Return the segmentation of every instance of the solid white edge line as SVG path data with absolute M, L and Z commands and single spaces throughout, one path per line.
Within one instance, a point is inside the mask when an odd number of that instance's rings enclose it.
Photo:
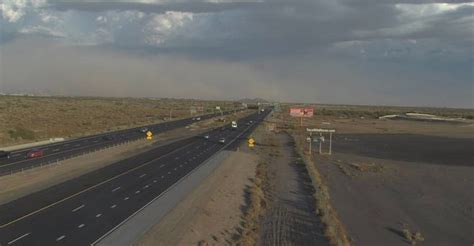
M 253 126 L 253 124 L 249 126 L 242 132 L 242 133 L 237 136 L 231 141 L 213 154 L 208 158 L 202 162 L 199 166 L 197 166 L 192 170 L 185 175 L 163 192 L 152 200 L 136 211 L 133 214 L 129 216 L 117 225 L 111 229 L 92 243 L 91 242 L 91 246 L 95 246 L 95 245 L 114 231 L 125 223 L 152 203 L 168 192 L 183 180 L 193 173 L 203 164 L 207 162 L 221 151 L 232 144 L 235 141 L 246 132 Z M 267 114 L 266 118 L 269 114 Z M 264 119 L 263 117 L 262 120 Z

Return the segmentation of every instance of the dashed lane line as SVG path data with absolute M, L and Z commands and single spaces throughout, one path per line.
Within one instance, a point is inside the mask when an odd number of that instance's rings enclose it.
M 27 233 L 23 235 L 7 243 L 9 245 L 10 245 L 22 239 L 31 234 L 32 233 Z
M 191 141 L 191 143 L 185 145 L 175 150 L 150 161 L 128 170 L 122 173 L 101 182 L 74 194 L 60 200 L 29 213 L 16 219 L 2 225 L 0 225 L 0 229 L 8 226 L 29 217 L 47 209 L 54 206 L 64 202 L 82 194 L 88 191 L 100 186 L 118 178 L 123 176 L 136 170 L 146 166 L 149 165 L 155 161 L 163 158 L 170 155 L 195 143 Z
M 86 206 L 84 204 L 72 210 L 72 212 L 77 212 L 78 211 L 84 207 Z
M 66 236 L 64 235 L 61 236 L 56 239 L 56 241 L 60 241 L 64 239 Z

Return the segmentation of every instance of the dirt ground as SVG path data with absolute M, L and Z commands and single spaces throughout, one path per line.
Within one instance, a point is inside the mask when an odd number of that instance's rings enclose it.
M 306 127 L 336 129 L 333 145 L 333 156 L 315 154 L 317 147 L 313 148 L 316 166 L 322 174 L 328 186 L 332 202 L 354 245 L 407 245 L 414 242 L 423 245 L 471 245 L 474 241 L 474 178 L 474 124 L 457 124 L 365 119 L 341 119 L 337 117 L 315 117 L 305 122 L 302 128 L 296 120 L 278 123 L 287 127 L 292 125 L 303 136 Z M 419 231 L 417 238 L 412 235 Z
M 273 137 L 277 146 L 275 152 L 276 156 L 268 166 L 270 190 L 267 191 L 269 199 L 269 208 L 264 217 L 262 224 L 262 229 L 260 235 L 259 245 L 329 245 L 325 238 L 321 222 L 316 216 L 313 196 L 314 190 L 304 165 L 295 151 L 295 146 L 293 140 L 288 134 L 280 133 Z
M 254 177 L 257 160 L 257 156 L 253 153 L 243 150 L 230 154 L 213 173 L 190 194 L 173 209 L 163 220 L 148 231 L 137 245 L 143 246 L 168 245 L 232 245 L 239 234 L 242 220 L 242 210 L 245 206 L 246 202 L 246 196 L 245 191 L 247 187 L 251 185 Z

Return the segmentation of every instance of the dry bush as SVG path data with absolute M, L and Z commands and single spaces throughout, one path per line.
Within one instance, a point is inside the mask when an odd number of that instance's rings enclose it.
M 267 208 L 267 204 L 264 192 L 265 179 L 267 179 L 267 168 L 268 162 L 260 161 L 257 166 L 256 175 L 254 183 L 249 192 L 250 194 L 250 203 L 245 215 L 244 216 L 244 228 L 241 236 L 239 240 L 239 245 L 256 245 L 257 243 L 260 226 L 260 221 L 265 212 Z
M 76 137 L 144 125 L 158 123 L 169 117 L 170 109 L 174 119 L 190 117 L 190 107 L 194 105 L 201 105 L 205 107 L 205 113 L 212 113 L 216 105 L 220 106 L 222 110 L 230 110 L 236 106 L 234 102 L 212 101 L 204 101 L 177 99 L 117 98 L 56 97 L 8 96 L 0 96 L 0 146 L 19 144 L 29 142 L 33 140 L 43 140 L 56 137 Z
M 420 232 L 416 232 L 414 233 L 405 225 L 402 231 L 404 238 L 408 241 L 413 245 L 415 245 L 419 242 L 423 242 L 424 240 L 424 238 Z
M 349 166 L 359 171 L 364 172 L 370 172 L 379 173 L 384 171 L 384 167 L 382 165 L 374 163 L 355 163 L 351 162 L 353 163 L 348 163 Z

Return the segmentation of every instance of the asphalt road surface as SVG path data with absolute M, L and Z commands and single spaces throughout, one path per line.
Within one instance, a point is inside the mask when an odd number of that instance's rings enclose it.
M 175 142 L 165 146 L 161 146 L 154 149 L 44 190 L 24 197 L 4 205 L 0 206 L 0 245 L 89 245 L 166 190 L 181 178 L 204 162 L 220 150 L 234 148 L 247 137 L 250 133 L 271 110 L 267 109 L 265 113 L 251 115 L 238 121 L 239 127 L 233 131 L 228 125 L 225 129 L 219 128 L 208 132 L 209 139 L 202 137 L 194 137 Z M 226 144 L 219 143 L 220 138 L 225 138 Z
M 100 149 L 109 146 L 115 145 L 123 142 L 135 140 L 146 137 L 144 133 L 140 131 L 141 127 L 140 127 L 94 135 L 46 145 L 15 151 L 11 153 L 10 158 L 4 158 L 0 159 L 0 176 L 8 174 L 19 170 L 32 168 L 38 165 L 65 159 Z M 196 121 L 191 118 L 184 119 L 145 126 L 155 134 L 175 129 L 189 125 Z M 28 159 L 26 154 L 33 149 L 40 149 L 44 151 L 43 157 Z M 201 120 L 212 118 L 221 115 L 220 113 L 201 116 Z M 232 112 L 224 112 L 224 114 L 228 114 Z

